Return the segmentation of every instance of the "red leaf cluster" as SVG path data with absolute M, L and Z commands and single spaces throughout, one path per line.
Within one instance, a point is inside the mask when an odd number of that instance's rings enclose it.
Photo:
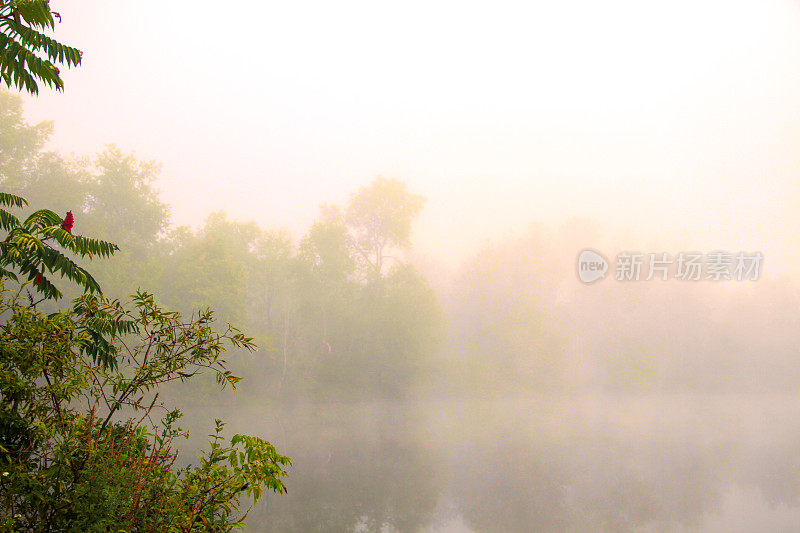
M 68 211 L 61 226 L 63 230 L 67 231 L 67 232 L 71 233 L 72 227 L 73 227 L 74 219 L 73 215 L 71 211 Z

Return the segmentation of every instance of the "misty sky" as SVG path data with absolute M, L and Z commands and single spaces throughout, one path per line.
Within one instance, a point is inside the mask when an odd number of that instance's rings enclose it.
M 265 227 L 287 226 L 299 233 L 311 222 L 321 202 L 343 202 L 349 193 L 378 176 L 399 178 L 429 200 L 415 230 L 419 252 L 446 262 L 489 241 L 524 232 L 534 221 L 557 226 L 573 216 L 587 217 L 614 231 L 631 232 L 631 246 L 677 239 L 699 249 L 763 250 L 774 263 L 797 238 L 797 175 L 800 162 L 800 7 L 790 0 L 630 2 L 465 3 L 461 2 L 233 2 L 52 0 L 63 19 L 55 31 L 60 40 L 84 50 L 84 66 L 65 73 L 65 93 L 44 92 L 27 103 L 28 121 L 55 120 L 54 149 L 90 155 L 109 142 L 164 165 L 159 187 L 177 222 L 199 226 L 205 213 L 222 208 L 238 220 L 254 219 Z

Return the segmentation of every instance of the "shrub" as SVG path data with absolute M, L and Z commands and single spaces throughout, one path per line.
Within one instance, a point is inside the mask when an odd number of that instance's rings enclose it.
M 201 453 L 199 464 L 176 468 L 177 440 L 187 435 L 176 425 L 182 413 L 159 402 L 159 387 L 170 382 L 188 380 L 205 371 L 213 373 L 220 387 L 235 387 L 240 378 L 228 371 L 223 355 L 228 346 L 254 350 L 253 340 L 231 326 L 219 331 L 212 311 L 206 310 L 187 317 L 160 308 L 152 294 L 137 292 L 129 303 L 105 299 L 89 274 L 64 254 L 111 255 L 115 245 L 71 235 L 72 216 L 63 220 L 50 211 L 37 211 L 23 223 L 0 208 L 2 227 L 9 232 L 0 249 L 0 454 L 0 529 L 47 531 L 227 531 L 239 526 L 248 512 L 239 510 L 242 496 L 257 502 L 265 489 L 283 494 L 288 459 L 262 438 L 236 434 L 227 443 L 223 437 L 224 423 L 218 420 L 207 451 Z M 90 291 L 75 300 L 72 309 L 46 315 L 38 309 L 30 288 L 49 300 L 61 296 L 49 278 L 58 273 Z M 25 200 L 4 194 L 0 204 L 21 207 Z

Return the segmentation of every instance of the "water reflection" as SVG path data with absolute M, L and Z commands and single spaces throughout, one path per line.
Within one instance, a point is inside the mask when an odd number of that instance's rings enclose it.
M 287 496 L 267 498 L 248 516 L 249 531 L 684 531 L 742 530 L 747 525 L 771 524 L 771 530 L 792 530 L 799 523 L 800 431 L 794 423 L 800 413 L 800 397 L 763 395 L 553 396 L 533 401 L 443 401 L 333 405 L 286 409 L 271 419 L 262 417 L 265 434 L 285 434 L 280 447 L 295 459 Z M 742 517 L 742 501 L 750 511 Z
M 382 530 L 415 531 L 431 523 L 441 493 L 445 485 L 446 465 L 435 445 L 414 429 L 419 426 L 419 411 L 394 403 L 373 405 L 331 405 L 309 409 L 295 409 L 281 414 L 291 422 L 291 428 L 304 428 L 301 432 L 290 433 L 281 447 L 292 452 L 293 464 L 288 494 L 270 499 L 251 513 L 249 523 L 251 531 L 378 531 Z

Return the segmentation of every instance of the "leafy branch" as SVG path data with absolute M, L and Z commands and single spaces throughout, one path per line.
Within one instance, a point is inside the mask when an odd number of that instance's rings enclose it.
M 49 0 L 0 0 L 0 77 L 6 85 L 37 95 L 40 81 L 57 90 L 63 89 L 63 84 L 57 64 L 64 64 L 68 67 L 81 65 L 82 52 L 76 48 L 65 45 L 48 36 L 45 32 L 54 28 L 56 19 L 60 19 L 59 14 L 50 10 Z

